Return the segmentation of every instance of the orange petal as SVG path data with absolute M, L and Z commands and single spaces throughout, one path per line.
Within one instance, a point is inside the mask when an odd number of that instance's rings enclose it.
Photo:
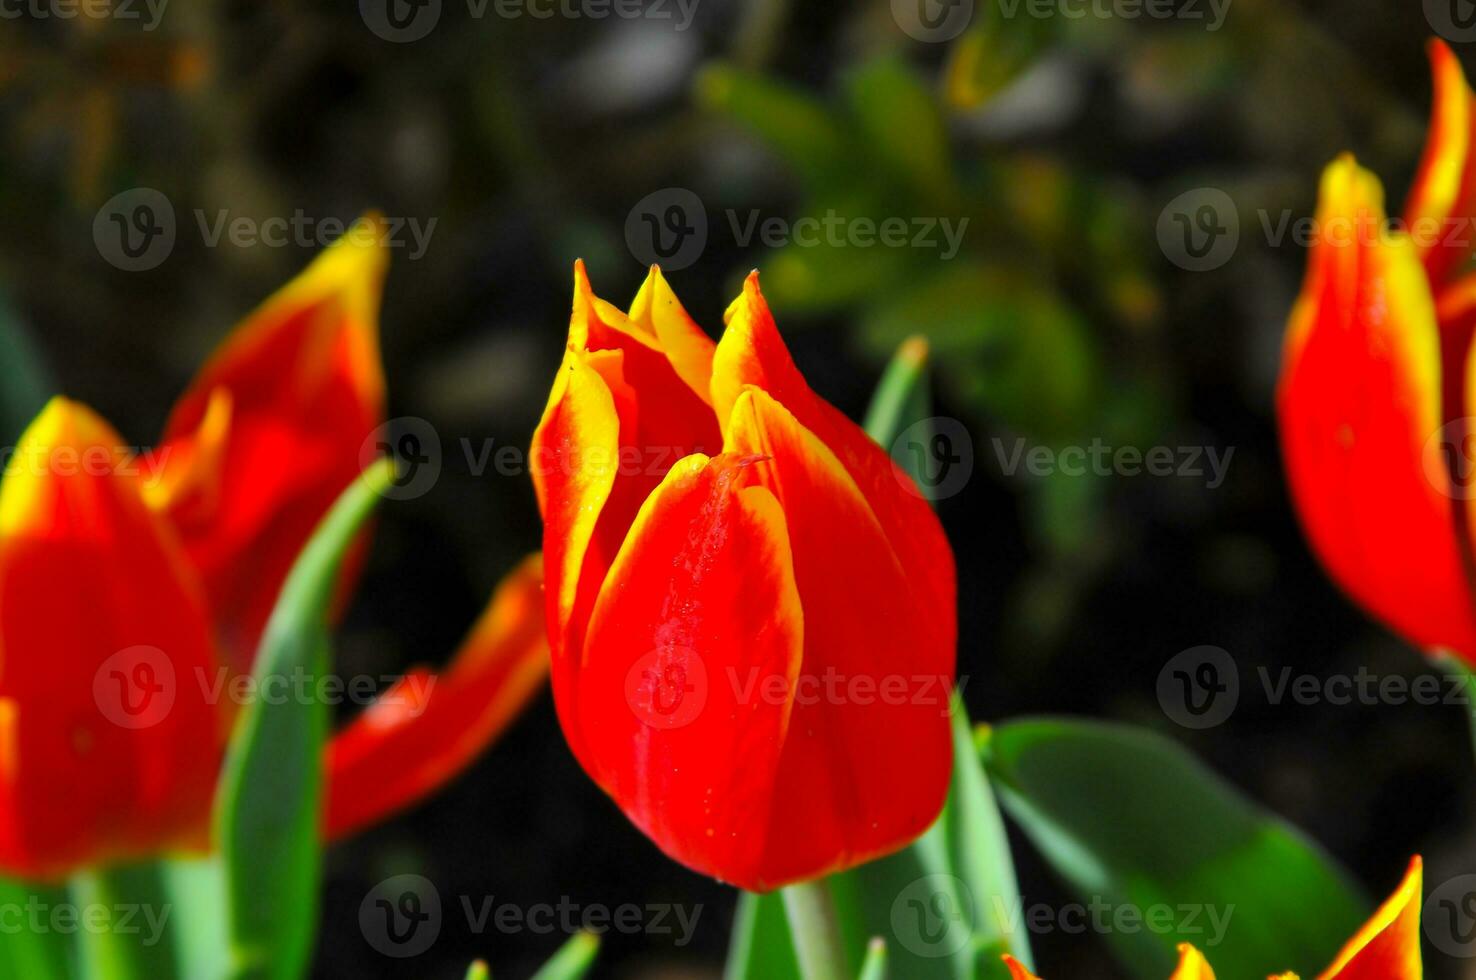
M 190 557 L 202 575 L 225 647 L 238 671 L 248 669 L 259 635 L 292 562 L 329 506 L 376 453 L 365 443 L 384 419 L 384 385 L 378 343 L 379 296 L 387 262 L 380 218 L 367 216 L 236 328 L 197 376 L 172 413 L 161 446 L 167 470 L 151 502 L 174 521 Z M 223 421 L 219 416 L 222 392 L 230 409 Z M 200 487 L 214 491 L 201 499 Z
M 1402 883 L 1343 949 L 1330 967 L 1320 975 L 1320 980 L 1418 980 L 1423 976 L 1420 946 L 1422 879 L 1422 862 L 1418 855 L 1412 859 Z
M 1442 422 L 1440 341 L 1430 291 L 1413 246 L 1403 235 L 1378 233 L 1384 222 L 1382 191 L 1377 179 L 1345 156 L 1329 166 L 1323 176 L 1317 225 L 1326 232 L 1310 253 L 1308 273 L 1288 327 L 1278 394 L 1278 413 L 1284 461 L 1294 503 L 1310 543 L 1333 579 L 1370 613 L 1417 646 L 1476 652 L 1476 625 L 1456 529 L 1449 475 L 1440 464 L 1426 465 L 1427 445 L 1437 438 Z
M 1470 254 L 1473 243 L 1472 219 L 1476 216 L 1476 156 L 1472 133 L 1476 133 L 1476 96 L 1470 88 L 1457 58 L 1443 41 L 1433 38 L 1428 45 L 1434 84 L 1434 96 L 1425 149 L 1403 214 L 1417 254 L 1425 264 L 1431 282 L 1439 283 Z
M 540 556 L 531 556 L 498 585 L 490 604 L 441 678 L 423 670 L 411 672 L 332 740 L 327 753 L 328 808 L 325 817 L 325 835 L 337 840 L 423 799 L 463 771 L 505 728 L 540 687 L 548 665 L 542 605 L 542 564 Z
M 127 457 L 121 437 L 89 409 L 58 397 L 47 406 L 23 436 L 0 484 L 0 869 L 11 875 L 59 877 L 83 865 L 154 854 L 178 846 L 198 844 L 207 820 L 223 743 L 223 724 L 207 693 L 214 689 L 216 661 L 203 594 L 169 530 L 142 500 L 136 461 Z
M 768 887 L 853 866 L 907 844 L 939 815 L 950 776 L 952 753 L 948 695 L 956 667 L 953 611 L 918 590 L 926 570 L 904 565 L 850 473 L 833 452 L 770 395 L 754 387 L 739 395 L 727 426 L 727 453 L 758 457 L 744 477 L 773 491 L 787 520 L 805 628 L 800 688 L 814 696 L 797 698 L 774 792 L 786 803 L 771 816 L 764 867 Z
M 1010 973 L 1012 980 L 1040 980 L 1032 973 L 1022 964 L 1011 955 L 1006 954 L 1002 957 L 1006 966 Z
M 1215 980 L 1213 971 L 1203 955 L 1193 945 L 1186 943 L 1181 943 L 1178 947 L 1180 958 L 1175 970 L 1169 980 Z
M 775 790 L 774 773 L 789 717 L 788 689 L 799 665 L 803 628 L 784 517 L 773 495 L 763 488 L 740 489 L 743 471 L 752 460 L 695 455 L 680 461 L 641 509 L 592 615 L 587 641 L 587 663 L 579 678 L 578 719 L 590 773 L 637 825 L 674 859 L 722 880 L 750 889 L 770 887 L 763 861 Z M 783 810 L 801 805 L 785 799 Z

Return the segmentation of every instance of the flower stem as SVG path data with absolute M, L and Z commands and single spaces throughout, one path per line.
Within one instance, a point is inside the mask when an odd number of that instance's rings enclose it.
M 79 916 L 102 915 L 100 926 L 79 929 L 84 975 L 95 980 L 156 980 L 175 976 L 173 938 L 166 928 L 172 909 L 163 891 L 158 865 L 148 864 L 91 869 L 74 877 L 71 883 L 72 900 Z
M 832 897 L 824 880 L 814 880 L 785 887 L 781 890 L 797 956 L 804 980 L 846 980 L 845 955 Z

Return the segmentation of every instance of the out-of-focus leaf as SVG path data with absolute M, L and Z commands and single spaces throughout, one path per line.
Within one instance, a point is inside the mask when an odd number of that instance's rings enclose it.
M 846 132 L 824 105 L 797 89 L 756 73 L 721 64 L 712 64 L 701 72 L 696 83 L 697 100 L 706 107 L 725 113 L 753 132 L 780 155 L 812 189 L 830 188 L 833 178 L 848 179 L 854 174 L 854 162 L 850 157 Z
M 54 392 L 55 386 L 44 366 L 27 328 L 4 299 L 0 296 L 0 442 L 8 446 L 16 440 Z
M 74 954 L 69 936 L 50 926 L 50 915 L 53 910 L 64 907 L 69 900 L 67 889 L 61 886 L 32 883 L 0 878 L 0 907 L 22 910 L 28 919 L 33 915 L 40 917 L 43 928 L 31 928 L 27 921 L 23 928 L 0 930 L 0 977 L 44 980 L 64 980 L 76 974 L 73 968 Z
M 541 969 L 533 976 L 532 980 L 578 980 L 586 975 L 592 967 L 599 948 L 599 939 L 589 932 L 579 932 L 569 939 Z
M 90 980 L 170 980 L 179 975 L 174 943 L 179 923 L 172 921 L 174 909 L 168 896 L 159 865 L 155 861 L 85 870 L 71 880 L 71 901 L 82 918 L 102 909 L 106 915 L 102 928 L 87 927 L 85 918 L 77 932 L 82 974 Z M 121 909 L 133 909 L 126 923 L 122 918 Z
M 1357 929 L 1371 908 L 1347 875 L 1328 855 L 1279 818 L 1249 801 L 1170 740 L 1125 726 L 1061 719 L 1029 719 L 998 726 L 982 752 L 1007 811 L 1084 902 L 1099 901 L 1135 910 L 1143 929 L 1107 929 L 1107 939 L 1132 974 L 1164 977 L 1174 968 L 1176 943 L 1190 942 L 1207 952 L 1221 977 L 1260 976 L 1286 969 L 1313 976 Z M 1149 928 L 1147 915 L 1166 907 L 1169 928 Z M 1184 909 L 1196 910 L 1191 923 Z
M 1084 321 L 1049 289 L 1025 275 L 958 260 L 917 286 L 872 309 L 862 320 L 862 338 L 875 350 L 890 350 L 925 324 L 936 361 L 950 367 L 942 376 L 958 397 L 986 415 L 1046 443 L 1069 440 L 1097 417 L 1100 367 Z
M 802 980 L 793 945 L 792 936 L 782 898 L 777 892 L 762 895 L 746 892 L 740 894 L 731 935 L 728 956 L 724 974 L 725 980 Z
M 1054 39 L 1056 18 L 1024 17 L 1004 17 L 996 4 L 984 4 L 976 16 L 975 26 L 960 37 L 951 49 L 944 74 L 944 92 L 948 102 L 956 108 L 969 109 L 982 105 L 1017 78 Z
M 887 949 L 885 941 L 879 938 L 875 938 L 870 942 L 862 968 L 858 976 L 858 980 L 886 980 L 888 974 Z
M 490 971 L 488 966 L 485 962 L 478 960 L 471 964 L 466 975 L 465 980 L 490 980 Z
M 166 860 L 159 864 L 163 890 L 171 907 L 170 923 L 174 934 L 177 975 L 188 980 L 222 980 L 229 970 L 229 946 L 226 933 L 226 899 L 223 866 L 218 853 L 204 858 Z
M 795 314 L 820 314 L 867 301 L 889 287 L 905 283 L 919 265 L 919 254 L 907 247 L 835 245 L 790 239 L 762 260 L 763 288 L 770 301 Z M 810 226 L 798 225 L 798 221 L 823 222 L 831 215 L 845 215 L 847 222 L 861 215 L 869 220 L 882 209 L 874 199 L 872 203 L 861 202 L 842 207 L 821 206 L 807 210 L 790 226 L 801 230 Z M 762 240 L 756 237 L 755 244 L 762 245 Z
M 936 93 L 924 85 L 914 70 L 898 57 L 886 56 L 869 61 L 848 73 L 845 88 L 851 112 L 869 159 L 889 169 L 893 177 L 909 187 L 919 199 L 940 203 L 953 200 L 954 176 L 948 134 Z
M 327 704 L 316 698 L 253 699 L 241 711 L 227 751 L 216 808 L 217 830 L 225 872 L 232 977 L 296 979 L 306 972 L 317 922 L 322 794 L 322 754 L 329 723 Z M 392 461 L 384 460 L 371 466 L 346 490 L 316 530 L 289 575 L 267 625 L 253 669 L 261 691 L 296 673 L 321 678 L 329 668 L 328 612 L 344 554 L 394 476 Z

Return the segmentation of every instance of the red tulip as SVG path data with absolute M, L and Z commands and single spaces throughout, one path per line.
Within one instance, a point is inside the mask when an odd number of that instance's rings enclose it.
M 58 397 L 33 422 L 10 457 L 0 489 L 0 874 L 60 878 L 81 867 L 207 846 L 210 810 L 227 733 L 234 714 L 233 681 L 249 670 L 264 622 L 292 562 L 327 509 L 375 454 L 364 446 L 382 420 L 383 384 L 377 345 L 377 305 L 385 264 L 381 228 L 372 217 L 358 225 L 234 332 L 175 409 L 163 445 L 135 458 L 109 424 L 80 404 Z M 417 671 L 362 714 L 327 750 L 325 834 L 346 834 L 412 803 L 461 771 L 500 730 L 538 685 L 547 657 L 539 616 L 540 567 L 535 558 L 510 575 L 442 678 Z
M 546 597 L 556 703 L 566 736 L 581 764 L 632 820 L 670 856 L 698 870 L 749 889 L 765 890 L 852 866 L 902 847 L 926 828 L 940 812 L 952 766 L 947 694 L 954 670 L 956 621 L 953 559 L 939 522 L 912 483 L 858 427 L 809 389 L 780 338 L 754 273 L 726 314 L 727 329 L 716 346 L 692 321 L 654 267 L 627 315 L 594 296 L 578 263 L 567 351 L 533 442 L 534 477 L 545 522 Z
M 1345 154 L 1324 171 L 1306 279 L 1288 325 L 1277 405 L 1283 452 L 1291 492 L 1306 535 L 1332 578 L 1372 615 L 1415 645 L 1476 657 L 1476 608 L 1472 601 L 1472 491 L 1469 417 L 1476 415 L 1470 341 L 1476 320 L 1476 278 L 1458 278 L 1455 271 L 1468 259 L 1476 230 L 1476 100 L 1450 50 L 1437 40 L 1429 46 L 1436 82 L 1429 141 L 1400 227 L 1387 227 L 1380 181 Z

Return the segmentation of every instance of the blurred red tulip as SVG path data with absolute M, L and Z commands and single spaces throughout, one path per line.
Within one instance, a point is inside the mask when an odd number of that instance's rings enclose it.
M 952 767 L 948 699 L 955 663 L 955 585 L 952 553 L 931 507 L 881 448 L 807 386 L 781 340 L 753 273 L 727 312 L 725 332 L 716 346 L 689 317 L 655 267 L 626 314 L 594 295 L 578 263 L 567 351 L 533 442 L 533 472 L 545 523 L 546 597 L 556 703 L 566 736 L 579 761 L 631 819 L 669 855 L 696 870 L 756 891 L 840 870 L 897 849 L 926 829 L 941 809 Z
M 1476 223 L 1476 100 L 1449 48 L 1437 40 L 1430 45 L 1436 98 L 1426 150 L 1401 224 L 1388 225 L 1380 182 L 1345 154 L 1324 171 L 1306 279 L 1288 325 L 1277 405 L 1284 459 L 1293 500 L 1311 546 L 1337 583 L 1371 614 L 1413 644 L 1476 658 L 1476 607 L 1473 603 L 1472 507 L 1476 505 L 1476 418 L 1471 338 L 1476 324 L 1476 277 L 1454 275 L 1470 256 Z
M 378 352 L 377 307 L 385 266 L 381 223 L 366 217 L 232 334 L 176 407 L 161 447 L 133 457 L 120 436 L 89 408 L 55 398 L 22 437 L 0 481 L 0 873 L 24 877 L 59 878 L 81 867 L 208 845 L 209 813 L 227 732 L 235 713 L 234 682 L 249 672 L 263 625 L 297 555 L 332 504 L 377 452 L 369 441 L 383 421 L 383 381 Z M 344 835 L 414 802 L 456 775 L 495 737 L 538 686 L 547 661 L 541 620 L 541 572 L 536 556 L 508 577 L 442 678 L 418 670 L 368 708 L 328 749 L 326 835 Z
M 1419 980 L 1423 976 L 1420 943 L 1421 927 L 1422 861 L 1417 855 L 1412 860 L 1401 884 L 1343 948 L 1330 966 L 1318 974 L 1317 980 Z M 1169 980 L 1214 980 L 1215 975 L 1204 955 L 1192 945 L 1185 943 L 1179 946 L 1180 962 Z M 1006 955 L 1005 961 L 1014 980 L 1039 980 L 1013 957 Z M 1276 975 L 1272 980 L 1297 980 L 1294 973 Z

